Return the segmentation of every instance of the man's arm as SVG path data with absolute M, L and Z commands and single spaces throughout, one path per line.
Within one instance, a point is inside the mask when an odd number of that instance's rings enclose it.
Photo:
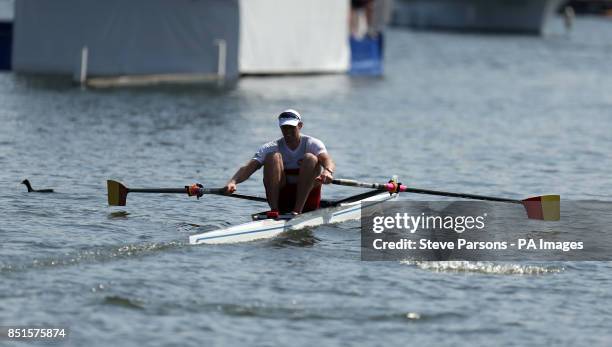
M 335 171 L 335 164 L 330 156 L 327 152 L 323 152 L 317 156 L 319 163 L 323 169 L 322 173 L 315 180 L 321 182 L 324 184 L 330 184 L 333 179 L 333 174 Z
M 240 167 L 224 187 L 227 194 L 231 194 L 235 192 L 237 184 L 244 182 L 246 180 L 256 171 L 263 166 L 257 160 L 251 159 L 244 166 Z

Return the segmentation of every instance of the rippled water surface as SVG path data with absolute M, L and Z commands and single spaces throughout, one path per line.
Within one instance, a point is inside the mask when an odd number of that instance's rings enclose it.
M 127 207 L 107 207 L 105 180 L 113 178 L 133 187 L 154 186 L 179 187 L 195 181 L 220 187 L 239 165 L 247 161 L 259 144 L 280 136 L 274 115 L 290 106 L 303 112 L 304 132 L 323 139 L 338 165 L 336 176 L 382 182 L 395 173 L 407 184 L 418 187 L 520 198 L 536 194 L 559 193 L 565 199 L 611 200 L 612 135 L 612 78 L 610 71 L 612 20 L 579 19 L 570 37 L 555 29 L 546 37 L 467 35 L 389 30 L 387 40 L 385 79 L 353 79 L 344 75 L 324 76 L 247 78 L 228 88 L 176 87 L 103 91 L 82 90 L 55 80 L 0 74 L 0 279 L 0 321 L 1 325 L 50 324 L 71 327 L 70 345 L 194 345 L 225 344 L 270 345 L 355 344 L 384 345 L 530 344 L 609 345 L 612 339 L 609 319 L 612 315 L 612 266 L 609 262 L 484 263 L 360 262 L 359 223 L 325 226 L 271 240 L 224 246 L 187 246 L 188 235 L 246 221 L 250 213 L 266 209 L 263 204 L 210 196 L 197 201 L 183 196 L 130 194 Z M 239 187 L 240 192 L 263 195 L 260 173 Z M 53 194 L 28 194 L 19 182 L 27 176 L 36 188 L 55 188 Z M 323 194 L 337 198 L 357 191 L 350 188 L 328 187 Z

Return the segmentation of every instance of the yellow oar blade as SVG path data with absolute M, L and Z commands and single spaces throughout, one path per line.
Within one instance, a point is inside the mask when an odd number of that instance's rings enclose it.
M 107 180 L 108 202 L 110 206 L 126 206 L 126 199 L 128 191 L 126 187 L 122 184 L 116 181 L 111 180 Z
M 544 220 L 552 221 L 556 221 L 560 220 L 560 195 L 546 195 L 542 196 L 543 214 Z
M 543 196 L 534 197 L 523 200 L 522 202 L 527 212 L 528 218 L 533 219 L 538 219 L 548 221 L 556 221 L 560 220 L 560 195 L 545 195 Z

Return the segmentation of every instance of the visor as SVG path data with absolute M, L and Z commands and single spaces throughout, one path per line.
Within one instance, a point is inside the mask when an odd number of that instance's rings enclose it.
M 279 126 L 289 125 L 292 126 L 297 126 L 302 120 L 300 115 L 297 111 L 290 109 L 285 111 L 284 111 L 278 116 Z

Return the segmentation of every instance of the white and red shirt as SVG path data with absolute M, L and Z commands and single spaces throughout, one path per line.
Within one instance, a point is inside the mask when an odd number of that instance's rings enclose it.
M 275 141 L 268 142 L 260 147 L 252 158 L 262 164 L 263 164 L 266 156 L 271 153 L 281 152 L 283 160 L 284 169 L 299 169 L 302 160 L 307 152 L 316 156 L 327 151 L 323 142 L 316 138 L 307 135 L 301 134 L 300 138 L 300 142 L 298 146 L 295 150 L 291 150 L 287 145 L 285 141 L 282 137 Z

